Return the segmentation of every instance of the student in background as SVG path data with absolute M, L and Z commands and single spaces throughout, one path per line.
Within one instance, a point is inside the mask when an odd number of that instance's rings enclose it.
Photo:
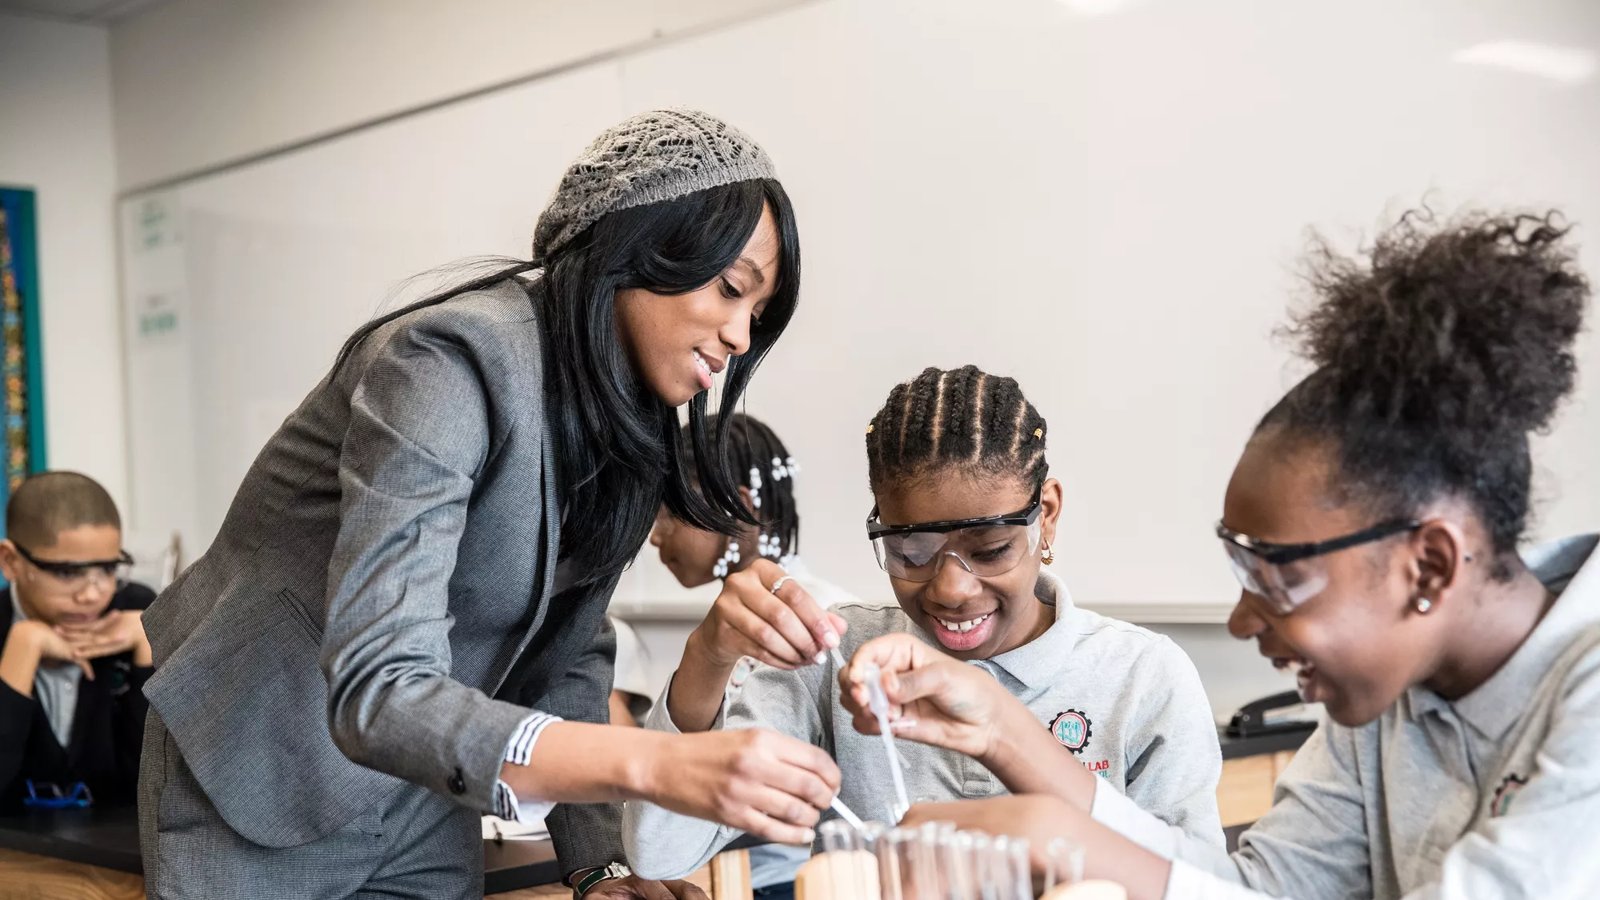
M 152 672 L 151 649 L 141 623 L 141 612 L 156 596 L 148 587 L 125 581 L 132 561 L 122 547 L 121 519 L 109 494 L 94 480 L 73 472 L 51 472 L 31 476 L 16 489 L 6 508 L 6 539 L 0 542 L 0 570 L 9 584 L 0 591 L 0 806 L 6 810 L 87 799 L 100 806 L 131 802 L 136 789 L 146 703 L 140 689 Z
M 794 487 L 799 465 L 778 436 L 767 425 L 745 414 L 731 414 L 729 422 L 728 462 L 746 506 L 761 525 L 745 525 L 737 536 L 731 538 L 684 523 L 662 507 L 649 540 L 663 563 L 685 588 L 696 588 L 747 570 L 759 559 L 777 562 L 787 574 L 823 606 L 856 601 L 848 592 L 814 575 L 799 557 L 800 521 Z M 758 900 L 766 900 L 791 895 L 796 868 L 810 856 L 810 847 L 772 844 L 750 849 L 752 887 Z M 737 658 L 724 681 L 724 696 L 732 698 L 760 664 L 749 656 Z M 622 670 L 619 639 L 619 677 Z
M 976 741 L 935 748 L 929 741 L 901 746 L 909 800 L 987 797 L 1076 776 L 1124 790 L 1196 843 L 1223 847 L 1215 794 L 1221 759 L 1211 712 L 1193 665 L 1169 638 L 1074 606 L 1062 579 L 1049 571 L 1062 503 L 1062 484 L 1047 475 L 1045 422 L 1014 380 L 968 367 L 946 371 L 931 368 L 894 390 L 866 433 L 869 479 L 876 503 L 867 525 L 898 604 L 839 603 L 825 609 L 807 588 L 767 560 L 730 575 L 710 615 L 693 636 L 667 694 L 646 724 L 672 733 L 765 726 L 829 750 L 845 773 L 839 798 L 860 817 L 894 822 L 892 780 L 881 742 L 852 728 L 851 712 L 838 703 L 837 667 L 823 649 L 836 644 L 846 656 L 873 637 L 914 645 L 1016 698 L 1021 715 L 994 721 L 983 747 Z M 630 859 L 640 872 L 656 876 L 693 871 L 738 834 L 646 803 L 628 803 L 624 833 Z M 722 692 L 737 659 L 746 654 L 763 663 L 726 704 Z
M 1573 348 L 1591 292 L 1554 217 L 1475 216 L 1440 226 L 1415 213 L 1378 239 L 1364 261 L 1347 260 L 1319 246 L 1311 273 L 1320 302 L 1296 320 L 1296 332 L 1316 369 L 1264 415 L 1232 473 L 1216 535 L 1243 588 L 1228 627 L 1279 666 L 1294 673 L 1305 699 L 1323 703 L 1328 717 L 1278 780 L 1273 808 L 1246 833 L 1231 858 L 1165 827 L 1134 803 L 1083 777 L 1036 789 L 1040 796 L 923 807 L 910 816 L 1026 835 L 1037 849 L 1058 835 L 1085 845 L 1090 876 L 1122 881 L 1135 900 L 1288 897 L 1298 900 L 1525 898 L 1593 898 L 1600 876 L 1600 639 L 1600 537 L 1584 534 L 1518 552 L 1530 515 L 1530 434 L 1546 428 L 1576 379 Z M 854 664 L 874 661 L 898 673 L 891 693 L 924 728 L 967 733 L 1009 701 L 940 659 L 911 660 L 883 645 L 864 647 Z M 859 710 L 864 698 L 850 685 L 846 699 Z

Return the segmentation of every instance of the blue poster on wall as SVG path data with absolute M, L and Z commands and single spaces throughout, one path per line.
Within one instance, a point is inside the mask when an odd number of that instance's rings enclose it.
M 31 190 L 0 187 L 0 344 L 4 344 L 0 363 L 3 367 L 4 477 L 0 479 L 0 507 L 8 500 L 12 490 L 26 475 L 46 469 L 42 358 L 40 348 L 40 316 L 35 193 Z

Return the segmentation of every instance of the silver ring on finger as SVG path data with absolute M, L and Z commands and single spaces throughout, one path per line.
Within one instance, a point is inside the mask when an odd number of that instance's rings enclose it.
M 782 587 L 792 580 L 792 576 L 785 574 L 776 580 L 769 589 L 769 592 L 776 595 Z

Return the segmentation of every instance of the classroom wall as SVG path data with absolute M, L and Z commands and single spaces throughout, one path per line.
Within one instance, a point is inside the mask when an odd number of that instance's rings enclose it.
M 1224 610 L 1234 587 L 1203 532 L 1247 425 L 1293 376 L 1267 332 L 1280 318 L 1304 224 L 1331 226 L 1340 237 L 1431 192 L 1447 208 L 1461 200 L 1575 203 L 1581 220 L 1589 194 L 1577 156 L 1598 132 L 1588 87 L 1457 61 L 1462 49 L 1510 38 L 1589 47 L 1600 23 L 1586 2 L 1468 12 L 1450 4 L 1315 6 L 1271 13 L 1241 1 L 1200 11 L 1182 4 L 1128 3 L 1127 15 L 1074 18 L 1093 3 L 818 2 L 735 29 L 571 72 L 551 81 L 620 84 L 626 110 L 685 101 L 731 111 L 779 157 L 808 224 L 808 303 L 858 302 L 860 334 L 894 333 L 918 360 L 976 361 L 1037 373 L 1028 383 L 1052 423 L 1079 423 L 1082 410 L 1127 425 L 1104 408 L 1160 401 L 1174 372 L 1226 370 L 1218 402 L 1183 406 L 1172 420 L 1147 415 L 1125 427 L 1066 433 L 1053 457 L 1068 474 L 1072 529 L 1146 536 L 1177 520 L 1195 540 L 1162 546 L 1161 563 L 1118 569 L 1088 555 L 1093 543 L 1066 540 L 1063 564 L 1093 606 L 1163 596 L 1145 583 L 1180 574 L 1173 607 L 1192 598 Z M 124 186 L 186 172 L 569 60 L 651 33 L 621 20 L 622 0 L 588 3 L 573 20 L 551 10 L 537 28 L 516 28 L 517 7 L 473 0 L 438 15 L 404 0 L 318 4 L 171 0 L 113 32 Z M 829 316 L 812 314 L 772 357 L 757 396 L 808 468 L 802 504 L 814 521 L 858 521 L 865 505 L 858 444 L 831 437 L 858 429 L 890 383 L 856 378 L 786 397 L 775 385 L 808 383 L 814 358 L 800 348 L 840 343 Z M 218 176 L 196 208 L 242 227 L 211 230 L 282 269 L 278 247 L 324 246 L 319 234 L 281 210 L 296 193 L 341 186 L 291 178 L 255 206 L 231 195 L 244 175 Z M 1249 646 L 1234 643 L 1219 625 L 1170 625 L 1160 621 L 1198 665 L 1218 714 L 1286 685 Z M 1040 299 L 1032 317 L 976 317 L 953 329 L 861 298 L 943 296 L 963 282 L 998 296 Z M 855 527 L 807 531 L 807 555 L 846 585 L 879 585 Z M 1594 497 L 1578 455 L 1589 452 L 1575 402 L 1545 463 L 1568 479 L 1545 482 L 1548 496 Z M 309 348 L 318 368 L 268 382 L 282 395 L 240 412 L 264 436 L 324 365 L 327 344 Z M 658 4 L 632 11 L 672 28 L 777 5 L 749 3 Z M 370 229 L 337 244 L 351 270 L 411 236 Z M 376 130 L 306 151 L 331 161 L 397 157 L 425 145 L 418 134 L 383 157 L 355 153 Z M 691 623 L 656 620 L 644 635 L 667 671 Z M 448 258 L 484 223 L 425 217 L 450 239 L 434 242 L 425 264 Z M 1004 160 L 1020 191 L 950 175 L 977 160 Z M 660 617 L 660 598 L 685 596 L 659 578 L 624 590 Z M 858 218 L 881 226 L 870 254 L 842 246 Z M 360 290 L 331 314 L 365 318 L 383 291 Z M 902 151 L 911 134 L 929 149 L 887 171 L 869 164 Z M 1545 526 L 1559 530 L 1588 523 L 1588 507 L 1570 503 Z M 1036 222 L 1036 208 L 1066 211 L 1037 228 L 964 228 L 965 223 Z M 242 471 L 246 453 L 208 452 L 198 465 Z M 292 169 L 292 154 L 265 164 L 253 195 Z M 730 65 L 753 70 L 752 57 L 777 74 L 762 81 L 728 78 Z M 941 266 L 901 265 L 929 247 L 950 248 Z M 1047 141 L 1016 125 L 1043 119 L 1059 127 Z M 511 202 L 514 245 L 532 202 Z M 431 113 L 473 122 L 470 101 Z M 471 172 L 448 172 L 437 181 L 479 187 Z M 473 195 L 473 214 L 488 220 L 498 208 Z M 814 152 L 819 122 L 832 126 L 825 152 Z M 997 9 L 1042 24 L 1025 32 Z M 533 179 L 555 175 L 519 156 Z M 708 594 L 682 604 L 702 614 Z M 197 378 L 220 396 L 224 382 Z M 1136 483 L 1138 503 L 1118 495 Z M 505 26 L 485 36 L 479 20 Z M 1145 472 L 1138 482 L 1108 473 Z M 1061 304 L 1058 295 L 1100 302 Z
M 127 467 L 114 220 L 116 169 L 113 141 L 108 37 L 105 28 L 0 13 L 0 184 L 35 189 L 37 202 L 47 453 L 51 467 L 81 470 L 102 482 L 120 504 L 126 505 Z
M 145 185 L 339 130 L 369 120 L 625 48 L 796 4 L 799 0 L 513 0 L 339 0 L 170 0 L 116 22 L 110 34 L 117 152 L 122 188 Z

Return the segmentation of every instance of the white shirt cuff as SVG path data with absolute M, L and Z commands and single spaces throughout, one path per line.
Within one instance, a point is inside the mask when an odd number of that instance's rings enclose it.
M 1163 858 L 1173 859 L 1177 850 L 1177 842 L 1170 825 L 1139 807 L 1137 803 L 1110 786 L 1102 779 L 1098 779 L 1090 811 L 1091 818 Z
M 493 798 L 494 814 L 509 821 L 524 823 L 536 822 L 546 817 L 555 804 L 540 800 L 523 801 L 518 799 L 513 790 L 502 780 L 497 780 Z M 504 757 L 504 762 L 524 766 L 528 765 L 534 747 L 543 730 L 551 724 L 561 721 L 559 717 L 535 711 L 521 722 L 509 741 Z

